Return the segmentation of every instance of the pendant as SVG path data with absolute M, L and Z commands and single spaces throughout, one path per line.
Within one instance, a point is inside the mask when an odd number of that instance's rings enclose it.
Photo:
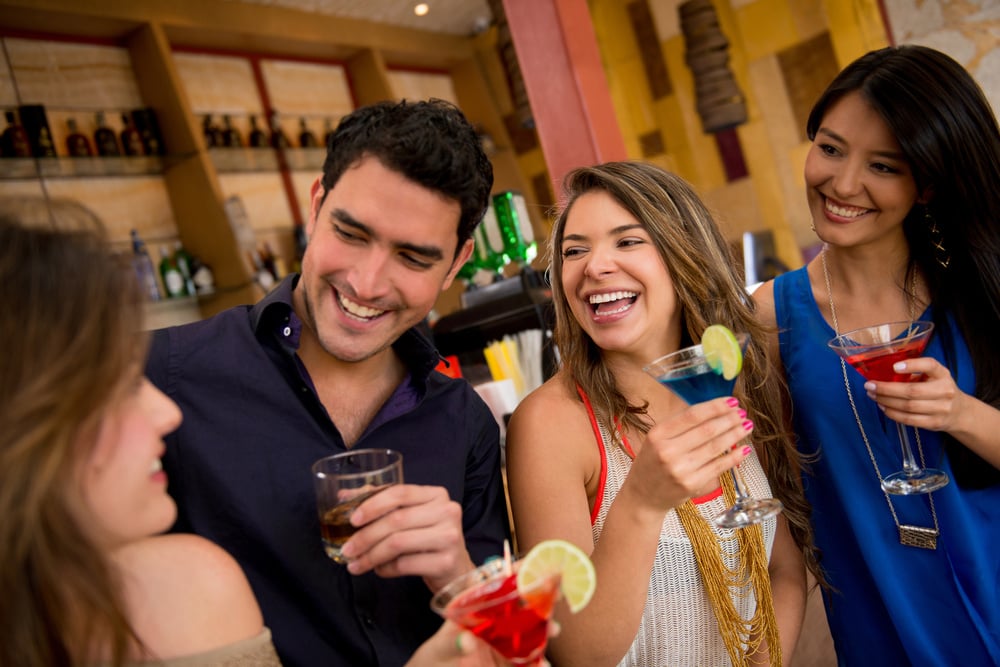
M 939 533 L 938 529 L 909 525 L 899 525 L 899 540 L 902 545 L 933 550 L 936 549 L 936 544 Z

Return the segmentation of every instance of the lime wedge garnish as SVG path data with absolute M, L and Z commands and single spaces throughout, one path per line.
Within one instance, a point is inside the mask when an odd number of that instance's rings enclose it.
M 702 336 L 701 345 L 710 365 L 717 373 L 721 373 L 726 380 L 732 380 L 738 375 L 742 368 L 743 355 L 741 346 L 734 333 L 725 326 L 718 324 L 707 326 Z
M 589 602 L 596 588 L 596 573 L 589 557 L 579 547 L 565 540 L 553 539 L 540 542 L 521 559 L 517 574 L 517 588 L 522 594 L 536 586 L 545 579 L 555 574 L 561 574 L 561 591 L 571 611 L 575 613 L 584 608 Z

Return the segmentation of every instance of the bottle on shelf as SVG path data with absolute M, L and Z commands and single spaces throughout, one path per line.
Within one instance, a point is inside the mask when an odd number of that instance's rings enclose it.
M 277 112 L 273 112 L 270 117 L 270 127 L 271 131 L 270 142 L 272 147 L 278 149 L 287 149 L 291 145 L 287 137 L 282 128 L 279 116 Z
M 193 256 L 191 266 L 193 273 L 192 277 L 198 295 L 209 295 L 215 293 L 214 282 L 214 274 L 211 268 L 206 264 Z
M 159 270 L 166 294 L 167 298 L 176 298 L 186 296 L 185 286 L 183 277 L 166 245 L 160 246 L 160 257 Z
M 258 127 L 256 115 L 250 115 L 249 118 L 250 129 L 249 136 L 249 146 L 255 148 L 265 148 L 269 147 L 269 141 L 266 133 Z
M 156 272 L 145 245 L 135 228 L 130 233 L 133 253 L 132 264 L 143 292 L 149 301 L 159 301 L 161 296 L 156 277 Z
M 233 127 L 230 115 L 223 115 L 223 124 L 222 137 L 224 146 L 230 148 L 239 148 L 243 147 L 243 140 L 239 130 Z
M 299 123 L 300 123 L 299 144 L 301 148 L 314 148 L 318 147 L 318 141 L 314 133 L 309 128 L 305 118 L 300 118 Z
M 27 158 L 32 157 L 32 151 L 28 136 L 24 128 L 19 122 L 16 112 L 12 110 L 6 110 L 5 115 L 7 122 L 7 126 L 0 137 L 0 151 L 4 157 Z
M 125 155 L 134 157 L 145 155 L 145 150 L 141 136 L 135 127 L 130 115 L 122 112 L 121 116 L 123 127 L 120 134 L 122 148 Z
M 197 289 L 193 279 L 194 259 L 183 246 L 179 239 L 175 244 L 173 256 L 173 260 L 181 274 L 184 281 L 185 291 L 188 295 L 193 296 L 197 294 Z
M 215 148 L 224 146 L 224 142 L 222 130 L 213 122 L 213 118 L 210 114 L 206 114 L 203 119 L 203 131 L 205 142 L 207 148 Z
M 19 121 L 27 134 L 28 140 L 34 155 L 40 158 L 56 158 L 57 154 L 48 123 L 47 116 L 43 105 L 33 104 L 31 105 L 21 105 L 18 110 Z
M 121 154 L 115 132 L 108 127 L 105 122 L 105 116 L 103 112 L 97 112 L 95 115 L 96 127 L 94 134 L 94 141 L 98 155 L 108 157 L 113 157 L 120 156 Z
M 66 140 L 67 152 L 70 157 L 89 157 L 93 156 L 93 150 L 87 137 L 81 132 L 80 132 L 75 119 L 71 117 L 66 120 L 69 131 Z
M 156 115 L 153 109 L 149 107 L 132 110 L 133 123 L 141 138 L 146 154 L 151 156 L 160 155 L 165 155 L 166 152 L 160 131 Z

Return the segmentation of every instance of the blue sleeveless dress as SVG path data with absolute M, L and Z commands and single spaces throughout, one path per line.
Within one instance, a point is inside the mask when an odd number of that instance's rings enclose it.
M 822 565 L 834 590 L 823 594 L 839 665 L 1000 665 L 1000 485 L 980 490 L 963 490 L 956 484 L 937 433 L 920 429 L 925 465 L 947 471 L 953 481 L 933 495 L 940 531 L 936 550 L 903 546 L 848 401 L 839 358 L 826 344 L 835 335 L 818 308 L 804 267 L 778 277 L 773 285 L 781 355 L 792 397 L 794 426 L 800 452 L 817 457 L 803 477 Z M 861 375 L 848 366 L 847 376 L 864 429 L 883 477 L 902 468 L 897 429 L 865 394 Z M 890 496 L 901 524 L 930 527 L 934 526 L 927 495 Z M 959 387 L 968 394 L 974 391 L 975 377 L 968 350 L 953 321 L 949 318 L 957 358 L 952 373 Z M 925 354 L 943 362 L 944 354 L 940 337 L 934 334 Z M 916 450 L 916 440 L 910 427 L 911 446 Z

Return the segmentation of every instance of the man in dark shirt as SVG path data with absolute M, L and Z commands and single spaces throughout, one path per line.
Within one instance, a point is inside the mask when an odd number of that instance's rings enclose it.
M 168 439 L 164 465 L 180 513 L 175 530 L 202 534 L 232 552 L 247 573 L 284 664 L 336 666 L 401 665 L 441 623 L 428 606 L 431 593 L 501 549 L 508 530 L 499 463 L 499 431 L 487 407 L 464 381 L 452 380 L 433 370 L 440 356 L 416 328 L 472 252 L 472 233 L 484 213 L 492 184 L 492 169 L 471 126 L 454 106 L 433 102 L 377 104 L 345 116 L 329 143 L 322 179 L 314 184 L 301 275 L 290 276 L 257 305 L 233 308 L 202 322 L 155 332 L 146 373 L 181 407 L 186 419 Z M 318 458 L 355 448 L 391 448 L 402 452 L 405 482 L 369 498 L 352 516 L 360 530 L 344 545 L 347 567 L 329 561 L 323 551 L 309 467 Z

